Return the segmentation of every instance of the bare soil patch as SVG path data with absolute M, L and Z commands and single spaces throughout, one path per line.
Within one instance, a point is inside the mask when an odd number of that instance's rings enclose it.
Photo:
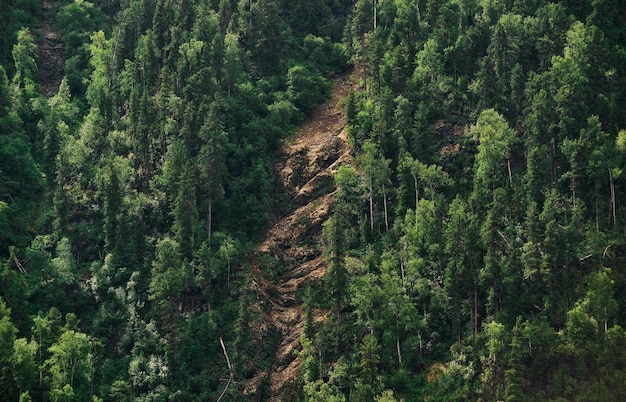
M 286 195 L 291 211 L 284 213 L 277 208 L 272 215 L 272 225 L 250 259 L 250 268 L 254 276 L 254 287 L 261 300 L 263 315 L 268 325 L 276 329 L 280 337 L 271 369 L 259 373 L 244 385 L 244 393 L 249 394 L 257 393 L 263 378 L 269 378 L 271 401 L 280 401 L 289 385 L 298 380 L 302 361 L 297 352 L 301 350 L 300 339 L 304 325 L 304 312 L 296 293 L 305 283 L 314 282 L 320 283 L 326 271 L 325 251 L 321 238 L 322 226 L 330 214 L 336 190 L 333 177 L 340 165 L 350 161 L 342 100 L 346 98 L 353 84 L 351 73 L 335 78 L 331 99 L 319 107 L 310 119 L 294 135 L 290 142 L 286 143 L 275 158 L 276 192 Z M 284 268 L 278 280 L 272 281 L 268 279 L 263 261 L 277 261 Z M 315 320 L 323 320 L 324 314 L 320 312 L 315 314 Z

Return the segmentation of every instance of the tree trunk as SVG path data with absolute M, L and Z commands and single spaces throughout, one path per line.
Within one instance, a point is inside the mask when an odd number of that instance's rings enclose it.
M 209 195 L 207 213 L 207 240 L 210 245 L 211 240 L 212 228 L 212 197 L 213 196 Z
M 361 52 L 362 50 L 361 59 L 362 64 L 363 84 L 363 88 L 367 93 L 367 89 L 366 58 L 366 54 L 365 37 L 365 33 L 364 31 L 361 35 Z
M 555 160 L 556 156 L 556 146 L 554 137 L 551 141 L 550 160 L 551 165 L 550 169 L 551 173 L 551 186 L 554 188 L 556 184 L 556 164 Z
M 616 225 L 616 198 L 614 182 L 611 171 L 610 167 L 608 170 L 610 182 L 611 200 L 611 208 L 613 224 L 614 228 Z
M 476 342 L 476 338 L 478 331 L 478 310 L 478 291 L 477 278 L 474 278 L 474 294 L 473 307 L 474 311 L 473 316 L 473 340 L 474 344 Z
M 340 297 L 337 297 L 336 306 L 337 325 L 337 328 L 341 327 L 341 302 Z
M 594 189 L 595 201 L 595 207 L 596 227 L 596 232 L 599 232 L 599 211 L 598 192 L 598 183 L 599 182 L 595 181 Z
M 227 256 L 227 286 L 229 289 L 230 285 L 230 279 L 231 271 L 230 256 Z
M 374 0 L 373 3 L 374 12 L 373 25 L 374 31 L 377 27 L 377 0 Z
M 418 224 L 417 217 L 417 212 L 419 200 L 419 186 L 417 176 L 416 174 L 413 174 L 414 181 L 415 195 L 415 224 L 416 228 Z
M 373 233 L 374 225 L 373 206 L 373 186 L 371 181 L 370 179 L 369 192 L 369 200 L 370 220 L 370 228 L 372 233 Z
M 227 390 L 234 378 L 234 372 L 223 340 L 221 336 L 220 336 L 219 340 L 225 357 L 227 362 L 227 364 L 229 371 L 229 378 L 227 384 L 226 384 L 224 389 L 220 395 L 217 400 L 217 402 L 221 401 Z
M 461 344 L 461 329 L 460 331 L 461 324 L 460 303 L 460 296 L 458 288 L 458 285 L 455 285 L 455 310 L 456 326 L 457 344 Z
M 400 368 L 402 365 L 402 360 L 400 342 L 400 337 L 399 330 L 398 319 L 396 315 L 396 343 L 397 351 L 399 366 Z
M 385 224 L 386 232 L 389 232 L 388 211 L 387 206 L 386 190 L 384 184 L 383 186 L 383 202 L 384 206 Z
M 512 175 L 510 159 L 508 160 L 507 161 L 508 173 L 510 186 L 512 187 Z

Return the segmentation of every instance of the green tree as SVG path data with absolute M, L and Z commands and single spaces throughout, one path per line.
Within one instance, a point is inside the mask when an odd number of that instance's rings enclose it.
M 181 253 L 184 258 L 191 260 L 197 239 L 198 212 L 197 207 L 196 192 L 194 191 L 195 173 L 191 161 L 186 161 L 180 174 L 180 181 L 176 197 L 173 204 L 171 213 L 174 220 L 172 226 L 175 241 L 177 242 Z
M 288 70 L 287 75 L 287 95 L 294 105 L 305 115 L 310 114 L 314 109 L 316 105 L 329 97 L 331 85 L 329 81 L 325 78 L 316 70 L 305 65 L 295 65 Z
M 50 358 L 45 362 L 50 371 L 50 386 L 52 394 L 59 394 L 60 399 L 74 395 L 80 399 L 88 398 L 90 391 L 90 385 L 93 372 L 91 355 L 92 349 L 92 341 L 86 334 L 72 330 L 67 330 L 62 333 L 57 342 L 50 347 Z
M 543 228 L 542 257 L 542 266 L 544 278 L 549 287 L 549 295 L 552 318 L 560 322 L 564 321 L 572 303 L 572 287 L 574 283 L 573 270 L 576 257 L 576 250 L 580 217 L 580 208 L 574 209 L 570 211 L 567 207 L 565 199 L 554 190 L 548 194 L 539 218 Z
M 344 302 L 348 294 L 348 273 L 345 266 L 344 255 L 346 246 L 345 241 L 344 225 L 345 223 L 341 215 L 337 213 L 325 222 L 323 228 L 323 235 L 327 245 L 328 258 L 330 261 L 330 266 L 325 276 L 325 280 L 331 298 L 335 303 L 335 312 L 337 324 L 341 325 L 341 315 Z
M 56 25 L 61 32 L 62 39 L 67 49 L 72 53 L 80 50 L 83 45 L 89 41 L 89 37 L 93 32 L 103 28 L 106 23 L 104 16 L 100 8 L 97 4 L 99 2 L 91 2 L 83 0 L 74 0 L 61 7 L 56 16 Z
M 35 360 L 38 371 L 38 376 L 39 388 L 43 393 L 44 387 L 44 375 L 46 371 L 46 361 L 50 354 L 50 348 L 60 336 L 61 330 L 61 312 L 53 306 L 45 315 L 39 314 L 33 318 L 33 325 L 31 329 L 31 343 L 37 344 L 37 350 Z
M 72 100 L 68 81 L 65 77 L 62 81 L 56 94 L 47 101 L 48 109 L 44 119 L 39 122 L 39 128 L 43 131 L 44 165 L 46 175 L 49 183 L 52 184 L 55 177 L 56 165 L 56 157 L 59 152 L 63 139 L 70 135 L 70 131 L 75 128 L 79 114 L 78 108 Z
M 232 266 L 237 255 L 240 250 L 241 246 L 236 240 L 229 236 L 226 236 L 222 242 L 219 248 L 219 252 L 220 256 L 226 260 L 227 270 L 227 286 L 230 287 Z
M 506 401 L 516 401 L 523 400 L 522 382 L 521 378 L 522 374 L 523 345 L 524 339 L 523 340 L 522 322 L 521 317 L 518 317 L 515 325 L 512 330 L 512 336 L 509 354 L 507 360 L 507 367 L 505 371 L 505 390 L 504 392 Z
M 12 395 L 16 395 L 14 391 L 15 387 L 13 376 L 13 369 L 12 360 L 14 344 L 16 340 L 17 329 L 11 320 L 11 310 L 6 304 L 2 298 L 0 298 L 0 389 L 2 394 L 7 396 Z
M 304 394 L 306 402 L 345 402 L 346 400 L 345 396 L 333 386 L 328 384 L 321 380 L 318 380 L 314 382 L 307 382 L 304 386 Z
M 505 392 L 505 364 L 504 360 L 507 344 L 507 331 L 503 324 L 493 321 L 485 324 L 484 331 L 487 337 L 486 342 L 486 355 L 482 356 L 481 359 L 483 365 L 482 372 L 483 394 L 487 400 L 502 400 Z
M 616 210 L 614 185 L 612 171 L 616 165 L 616 155 L 614 146 L 607 133 L 602 130 L 601 124 L 597 116 L 592 116 L 587 120 L 587 124 L 580 131 L 579 137 L 574 139 L 564 138 L 562 144 L 562 152 L 568 157 L 570 164 L 570 170 L 564 174 L 563 178 L 569 179 L 572 193 L 572 202 L 575 207 L 578 199 L 583 199 L 587 205 L 593 206 L 596 228 L 598 232 L 604 220 L 601 216 L 610 216 L 606 225 L 615 224 Z M 593 192 L 588 188 L 593 186 Z
M 75 267 L 76 263 L 75 262 L 74 257 L 71 251 L 71 245 L 68 238 L 62 238 L 57 245 L 56 250 L 56 257 L 53 258 L 51 262 L 51 267 L 55 270 L 54 275 L 62 285 L 66 285 L 75 281 L 75 274 L 76 276 Z
M 613 281 L 610 276 L 611 271 L 608 269 L 603 269 L 589 275 L 587 279 L 588 283 L 588 288 L 586 297 L 588 308 L 590 313 L 602 326 L 604 332 L 607 332 L 609 328 L 609 322 L 616 316 L 618 305 L 613 296 Z
M 160 324 L 172 353 L 179 335 L 180 325 L 180 313 L 185 312 L 184 298 L 193 282 L 193 276 L 192 267 L 188 260 L 183 258 L 179 244 L 174 239 L 164 238 L 157 245 L 155 258 L 152 263 L 151 276 L 148 291 L 148 299 L 155 302 Z
M 39 346 L 36 342 L 28 340 L 24 338 L 15 339 L 13 350 L 12 361 L 13 371 L 13 375 L 18 388 L 20 395 L 35 388 L 38 373 L 35 358 Z
M 211 236 L 214 229 L 213 224 L 214 205 L 223 193 L 223 183 L 226 172 L 226 165 L 225 161 L 226 153 L 226 148 L 228 141 L 228 133 L 226 132 L 219 116 L 220 112 L 218 105 L 212 104 L 209 113 L 202 126 L 198 135 L 203 144 L 198 155 L 199 173 L 206 192 L 206 229 L 207 239 L 210 244 Z
M 28 236 L 24 233 L 32 226 L 33 214 L 36 206 L 36 202 L 42 187 L 42 174 L 32 155 L 31 150 L 33 146 L 23 131 L 23 122 L 15 111 L 17 100 L 12 96 L 5 70 L 0 65 L 0 255 L 6 255 L 9 246 L 26 246 Z
M 92 108 L 97 108 L 107 122 L 111 117 L 111 100 L 112 60 L 113 56 L 112 51 L 112 40 L 107 40 L 104 31 L 97 31 L 91 37 L 91 43 L 89 47 L 91 54 L 90 63 L 93 68 L 88 89 L 86 95 L 87 100 Z
M 358 394 L 366 400 L 371 398 L 379 392 L 380 382 L 379 375 L 380 351 L 380 347 L 375 336 L 371 333 L 364 336 L 357 352 L 357 359 L 355 368 L 357 372 L 356 376 L 357 380 L 351 393 L 351 399 L 353 399 L 352 394 Z
M 413 344 L 409 338 L 414 334 L 423 330 L 424 325 L 422 318 L 418 319 L 419 315 L 415 305 L 411 302 L 406 284 L 406 279 L 402 261 L 398 258 L 398 254 L 394 252 L 385 252 L 381 258 L 381 273 L 380 278 L 381 296 L 380 321 L 379 325 L 383 340 L 383 345 L 386 349 L 384 355 L 389 356 L 395 354 L 397 358 L 397 367 L 401 369 L 411 362 Z M 407 353 L 409 357 L 409 363 L 407 363 Z
M 478 143 L 478 153 L 476 156 L 475 164 L 474 189 L 483 197 L 485 197 L 488 192 L 492 191 L 502 183 L 501 176 L 502 178 L 503 163 L 506 162 L 509 183 L 512 181 L 512 175 L 510 163 L 512 148 L 516 141 L 516 136 L 514 131 L 510 128 L 502 115 L 492 109 L 482 111 L 475 125 L 471 127 L 470 134 Z M 485 201 L 487 199 L 479 198 Z
M 14 77 L 14 81 L 18 88 L 24 88 L 29 81 L 33 79 L 34 74 L 37 70 L 37 66 L 34 59 L 35 51 L 36 47 L 33 36 L 28 28 L 23 28 L 18 31 L 17 42 L 14 46 L 12 51 L 16 72 Z
M 390 174 L 390 170 L 389 165 L 390 161 L 380 156 L 378 148 L 372 143 L 368 142 L 363 145 L 363 151 L 358 159 L 359 165 L 363 172 L 363 177 L 368 199 L 369 208 L 370 231 L 373 236 L 375 227 L 374 200 L 380 193 L 383 198 L 383 214 L 385 225 L 385 231 L 389 230 L 389 218 L 387 202 L 387 195 L 386 190 L 389 186 Z
M 478 313 L 479 271 L 478 267 L 479 259 L 476 249 L 477 232 L 476 217 L 468 209 L 466 202 L 458 196 L 449 206 L 448 215 L 449 219 L 444 229 L 445 244 L 444 248 L 447 258 L 447 263 L 444 284 L 452 307 L 455 324 L 456 341 L 460 344 L 462 333 L 462 325 L 468 312 L 465 307 L 467 303 L 470 307 L 469 312 L 473 338 L 478 334 Z
M 352 61 L 356 66 L 360 60 L 360 67 L 363 74 L 362 79 L 362 85 L 365 90 L 368 90 L 367 79 L 367 66 L 368 62 L 367 57 L 368 52 L 366 44 L 367 42 L 366 38 L 373 26 L 373 2 L 370 0 L 359 0 L 356 5 L 352 22 L 352 28 L 349 32 L 353 33 L 357 37 L 350 39 L 359 40 L 358 53 L 354 55 L 359 58 Z M 357 49 L 355 45 L 353 48 Z
M 241 81 L 243 73 L 243 65 L 245 62 L 245 53 L 241 48 L 239 42 L 238 37 L 235 33 L 229 32 L 224 36 L 224 54 L 223 67 L 224 71 L 222 75 L 224 77 L 223 84 L 226 89 L 226 93 L 230 96 L 236 85 Z

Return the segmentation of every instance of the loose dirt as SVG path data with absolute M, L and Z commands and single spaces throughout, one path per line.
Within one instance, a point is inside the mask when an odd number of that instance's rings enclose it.
M 36 34 L 36 44 L 37 48 L 36 55 L 36 60 L 38 68 L 37 74 L 35 78 L 42 93 L 48 97 L 55 95 L 58 90 L 64 71 L 64 66 L 65 62 L 64 58 L 63 45 L 58 31 L 54 29 L 55 14 L 56 10 L 51 1 L 43 1 L 42 5 L 43 9 L 43 13 L 41 19 L 41 25 Z
M 304 326 L 302 305 L 296 294 L 306 283 L 316 283 L 320 285 L 326 271 L 325 251 L 321 236 L 322 226 L 330 214 L 336 190 L 333 177 L 340 165 L 349 163 L 350 159 L 342 100 L 346 98 L 353 84 L 350 73 L 334 79 L 332 98 L 322 105 L 275 157 L 275 193 L 284 195 L 283 207 L 275 209 L 272 218 L 272 225 L 250 259 L 250 265 L 254 278 L 254 287 L 261 301 L 264 320 L 277 331 L 280 337 L 271 368 L 258 374 L 244 385 L 244 395 L 260 394 L 261 379 L 269 378 L 269 401 L 281 401 L 288 386 L 298 380 L 302 362 L 297 352 L 301 350 L 300 339 Z M 276 261 L 283 269 L 277 280 L 269 280 L 263 261 Z

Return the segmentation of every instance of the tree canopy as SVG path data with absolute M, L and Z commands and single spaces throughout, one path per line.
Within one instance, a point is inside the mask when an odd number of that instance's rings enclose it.
M 11 0 L 0 3 L 0 393 L 5 399 L 55 401 L 267 400 L 272 390 L 268 379 L 254 376 L 274 365 L 278 334 L 263 330 L 263 301 L 251 271 L 259 242 L 279 210 L 289 209 L 275 174 L 277 149 L 330 97 L 336 77 L 350 74 L 354 83 L 339 104 L 345 106 L 345 122 L 351 157 L 324 189 L 335 188 L 325 223 L 316 223 L 323 245 L 305 238 L 311 248 L 325 248 L 326 275 L 289 300 L 307 317 L 299 354 L 303 364 L 283 400 L 331 401 L 462 400 L 620 401 L 626 399 L 626 242 L 626 174 L 626 13 L 617 1 L 365 0 L 211 0 L 65 0 L 59 1 Z M 279 250 L 259 268 L 280 277 Z M 58 72 L 47 72 L 52 62 L 64 65 Z M 245 384 L 258 381 L 256 395 Z

